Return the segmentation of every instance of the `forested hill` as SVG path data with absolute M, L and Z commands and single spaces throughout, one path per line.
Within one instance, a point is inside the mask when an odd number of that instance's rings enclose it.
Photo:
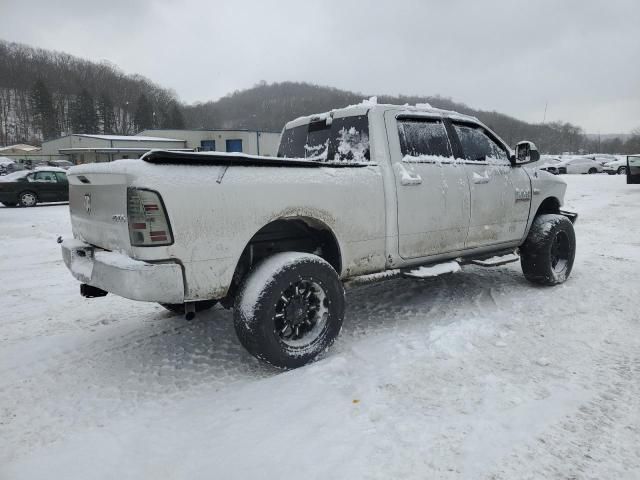
M 227 128 L 254 128 L 279 131 L 286 121 L 301 116 L 359 103 L 371 95 L 358 93 L 304 83 L 288 82 L 269 84 L 263 82 L 249 89 L 235 92 L 216 101 L 186 106 L 184 110 L 186 123 L 188 127 L 201 128 L 211 125 Z M 398 96 L 378 95 L 378 103 L 405 104 L 428 103 L 435 107 L 453 110 L 475 116 L 499 133 L 512 146 L 519 140 L 527 139 L 535 142 L 546 151 L 555 152 L 574 151 L 584 146 L 587 141 L 579 127 L 566 123 L 530 124 L 500 113 L 475 110 L 467 106 L 439 96 Z
M 115 66 L 106 62 L 96 63 L 67 54 L 8 42 L 0 40 L 0 145 L 19 143 L 39 144 L 43 140 L 70 133 L 98 133 L 131 134 L 147 128 L 240 128 L 279 131 L 289 119 L 358 103 L 372 95 L 358 93 L 305 83 L 287 82 L 269 84 L 262 82 L 249 89 L 234 92 L 216 101 L 186 105 L 182 104 L 173 91 L 163 88 L 145 77 L 125 74 Z M 640 132 L 625 141 L 619 139 L 589 140 L 578 126 L 565 123 L 530 124 L 497 112 L 479 111 L 440 96 L 396 96 L 378 95 L 379 103 L 410 104 L 423 103 L 476 116 L 496 131 L 512 146 L 519 140 L 533 140 L 544 153 L 576 152 L 580 150 L 616 153 L 636 153 L 640 148 Z
M 96 63 L 63 53 L 36 48 L 0 40 L 0 145 L 19 143 L 39 144 L 43 140 L 69 133 L 102 133 L 131 134 L 141 129 L 154 127 L 183 128 L 182 107 L 177 100 L 175 93 L 161 87 L 141 76 L 124 74 L 115 66 L 105 62 Z

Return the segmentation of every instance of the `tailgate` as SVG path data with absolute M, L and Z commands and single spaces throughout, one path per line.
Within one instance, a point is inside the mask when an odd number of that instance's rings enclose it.
M 130 251 L 130 244 L 127 217 L 127 178 L 126 174 L 108 173 L 69 173 L 69 200 L 71 220 L 74 235 L 87 243 L 109 250 Z

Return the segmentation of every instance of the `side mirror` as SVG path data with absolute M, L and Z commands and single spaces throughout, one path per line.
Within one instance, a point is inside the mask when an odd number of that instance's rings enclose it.
M 529 141 L 522 141 L 516 144 L 514 164 L 518 165 L 536 162 L 540 159 L 540 155 L 535 144 Z

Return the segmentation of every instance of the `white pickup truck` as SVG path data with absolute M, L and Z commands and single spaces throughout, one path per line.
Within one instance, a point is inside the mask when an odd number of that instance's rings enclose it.
M 420 267 L 438 265 L 433 271 L 449 271 L 461 264 L 497 265 L 504 259 L 520 260 L 526 279 L 546 286 L 564 282 L 571 272 L 575 251 L 573 223 L 578 215 L 561 211 L 566 185 L 559 177 L 522 166 L 540 157 L 532 142 L 519 142 L 514 153 L 495 133 L 474 118 L 425 106 L 397 106 L 366 103 L 290 121 L 283 129 L 278 157 L 259 157 L 229 153 L 187 153 L 151 151 L 140 159 L 78 166 L 68 170 L 73 238 L 62 241 L 63 260 L 81 284 L 81 294 L 91 298 L 111 293 L 135 300 L 161 303 L 168 309 L 191 316 L 217 302 L 234 310 L 235 329 L 242 344 L 255 356 L 279 367 L 292 368 L 308 363 L 329 347 L 340 331 L 344 314 L 344 281 L 357 277 L 374 278 L 406 273 L 420 276 Z

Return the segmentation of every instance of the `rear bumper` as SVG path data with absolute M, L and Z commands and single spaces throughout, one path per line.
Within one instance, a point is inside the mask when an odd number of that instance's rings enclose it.
M 63 240 L 61 245 L 63 258 L 66 265 L 76 279 L 82 282 L 120 296 L 134 300 L 163 303 L 184 303 L 184 285 L 181 265 L 174 263 L 150 263 L 134 260 L 123 254 L 105 251 L 75 239 Z

